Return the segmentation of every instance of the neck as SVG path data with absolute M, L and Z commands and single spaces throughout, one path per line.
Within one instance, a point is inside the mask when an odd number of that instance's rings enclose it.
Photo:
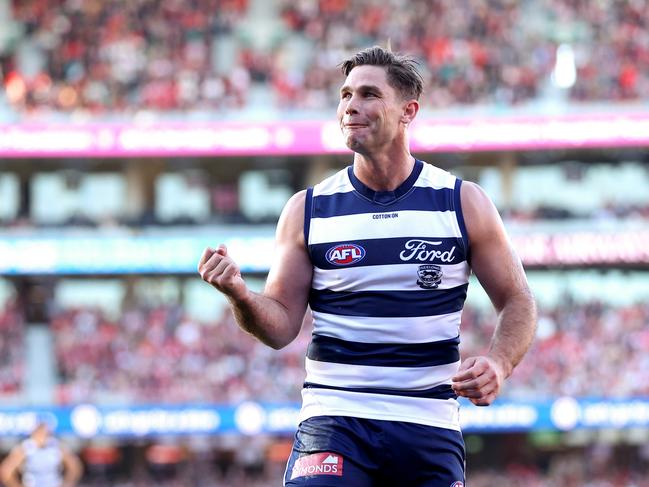
M 393 191 L 401 185 L 410 175 L 413 169 L 415 162 L 414 158 L 407 150 L 399 154 L 371 157 L 356 153 L 354 159 L 354 175 L 364 184 L 375 191 Z

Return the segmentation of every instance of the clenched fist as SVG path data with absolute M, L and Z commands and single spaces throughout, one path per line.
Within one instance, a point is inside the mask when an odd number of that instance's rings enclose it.
M 209 247 L 204 251 L 198 265 L 198 271 L 202 279 L 230 298 L 237 300 L 244 298 L 248 291 L 245 283 L 241 275 L 240 268 L 228 254 L 226 246 L 221 243 L 216 250 Z
M 496 361 L 484 356 L 467 358 L 461 365 L 457 373 L 452 379 L 452 388 L 458 396 L 466 397 L 474 404 L 478 406 L 488 406 L 495 400 L 502 386 L 504 379 L 504 373 L 501 367 Z

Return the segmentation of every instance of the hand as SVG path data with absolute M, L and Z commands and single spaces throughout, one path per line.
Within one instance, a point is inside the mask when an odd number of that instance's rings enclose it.
M 474 404 L 478 406 L 488 406 L 494 401 L 500 391 L 505 375 L 502 368 L 494 359 L 484 356 L 470 357 L 463 361 L 457 373 L 452 379 L 452 387 L 458 396 L 466 397 Z
M 202 279 L 227 296 L 237 300 L 243 298 L 247 292 L 247 288 L 241 274 L 239 267 L 228 254 L 226 246 L 222 244 L 216 250 L 209 247 L 204 251 L 198 265 L 198 271 Z

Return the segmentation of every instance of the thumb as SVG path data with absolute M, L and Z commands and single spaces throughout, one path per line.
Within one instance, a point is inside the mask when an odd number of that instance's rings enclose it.
M 216 250 L 216 254 L 217 253 L 225 257 L 228 253 L 226 245 L 221 243 Z
M 475 365 L 476 361 L 476 357 L 469 357 L 463 361 L 460 365 L 456 374 L 452 379 L 452 381 L 458 381 L 465 380 L 466 376 L 462 373 L 470 369 Z

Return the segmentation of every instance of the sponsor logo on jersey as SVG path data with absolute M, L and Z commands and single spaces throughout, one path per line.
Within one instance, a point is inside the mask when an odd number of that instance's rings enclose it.
M 364 248 L 355 244 L 342 244 L 331 248 L 327 251 L 325 257 L 328 262 L 334 265 L 341 266 L 350 265 L 362 260 L 365 256 L 366 252 Z
M 300 477 L 307 476 L 326 475 L 343 476 L 343 457 L 338 454 L 329 452 L 321 452 L 304 456 L 297 459 L 293 467 L 291 475 L 291 480 Z
M 421 288 L 426 289 L 436 289 L 442 281 L 443 273 L 441 267 L 438 265 L 430 264 L 425 265 L 420 265 L 417 272 L 418 278 L 417 283 Z
M 441 250 L 433 247 L 436 247 L 442 245 L 443 241 L 430 241 L 419 239 L 414 239 L 406 241 L 405 248 L 399 255 L 400 259 L 405 262 L 412 260 L 423 262 L 432 262 L 449 263 L 453 262 L 456 249 L 455 245 L 447 250 Z
M 398 218 L 399 214 L 395 212 L 391 212 L 393 213 L 382 213 L 374 214 L 372 215 L 372 219 L 377 220 L 382 220 L 389 219 Z

